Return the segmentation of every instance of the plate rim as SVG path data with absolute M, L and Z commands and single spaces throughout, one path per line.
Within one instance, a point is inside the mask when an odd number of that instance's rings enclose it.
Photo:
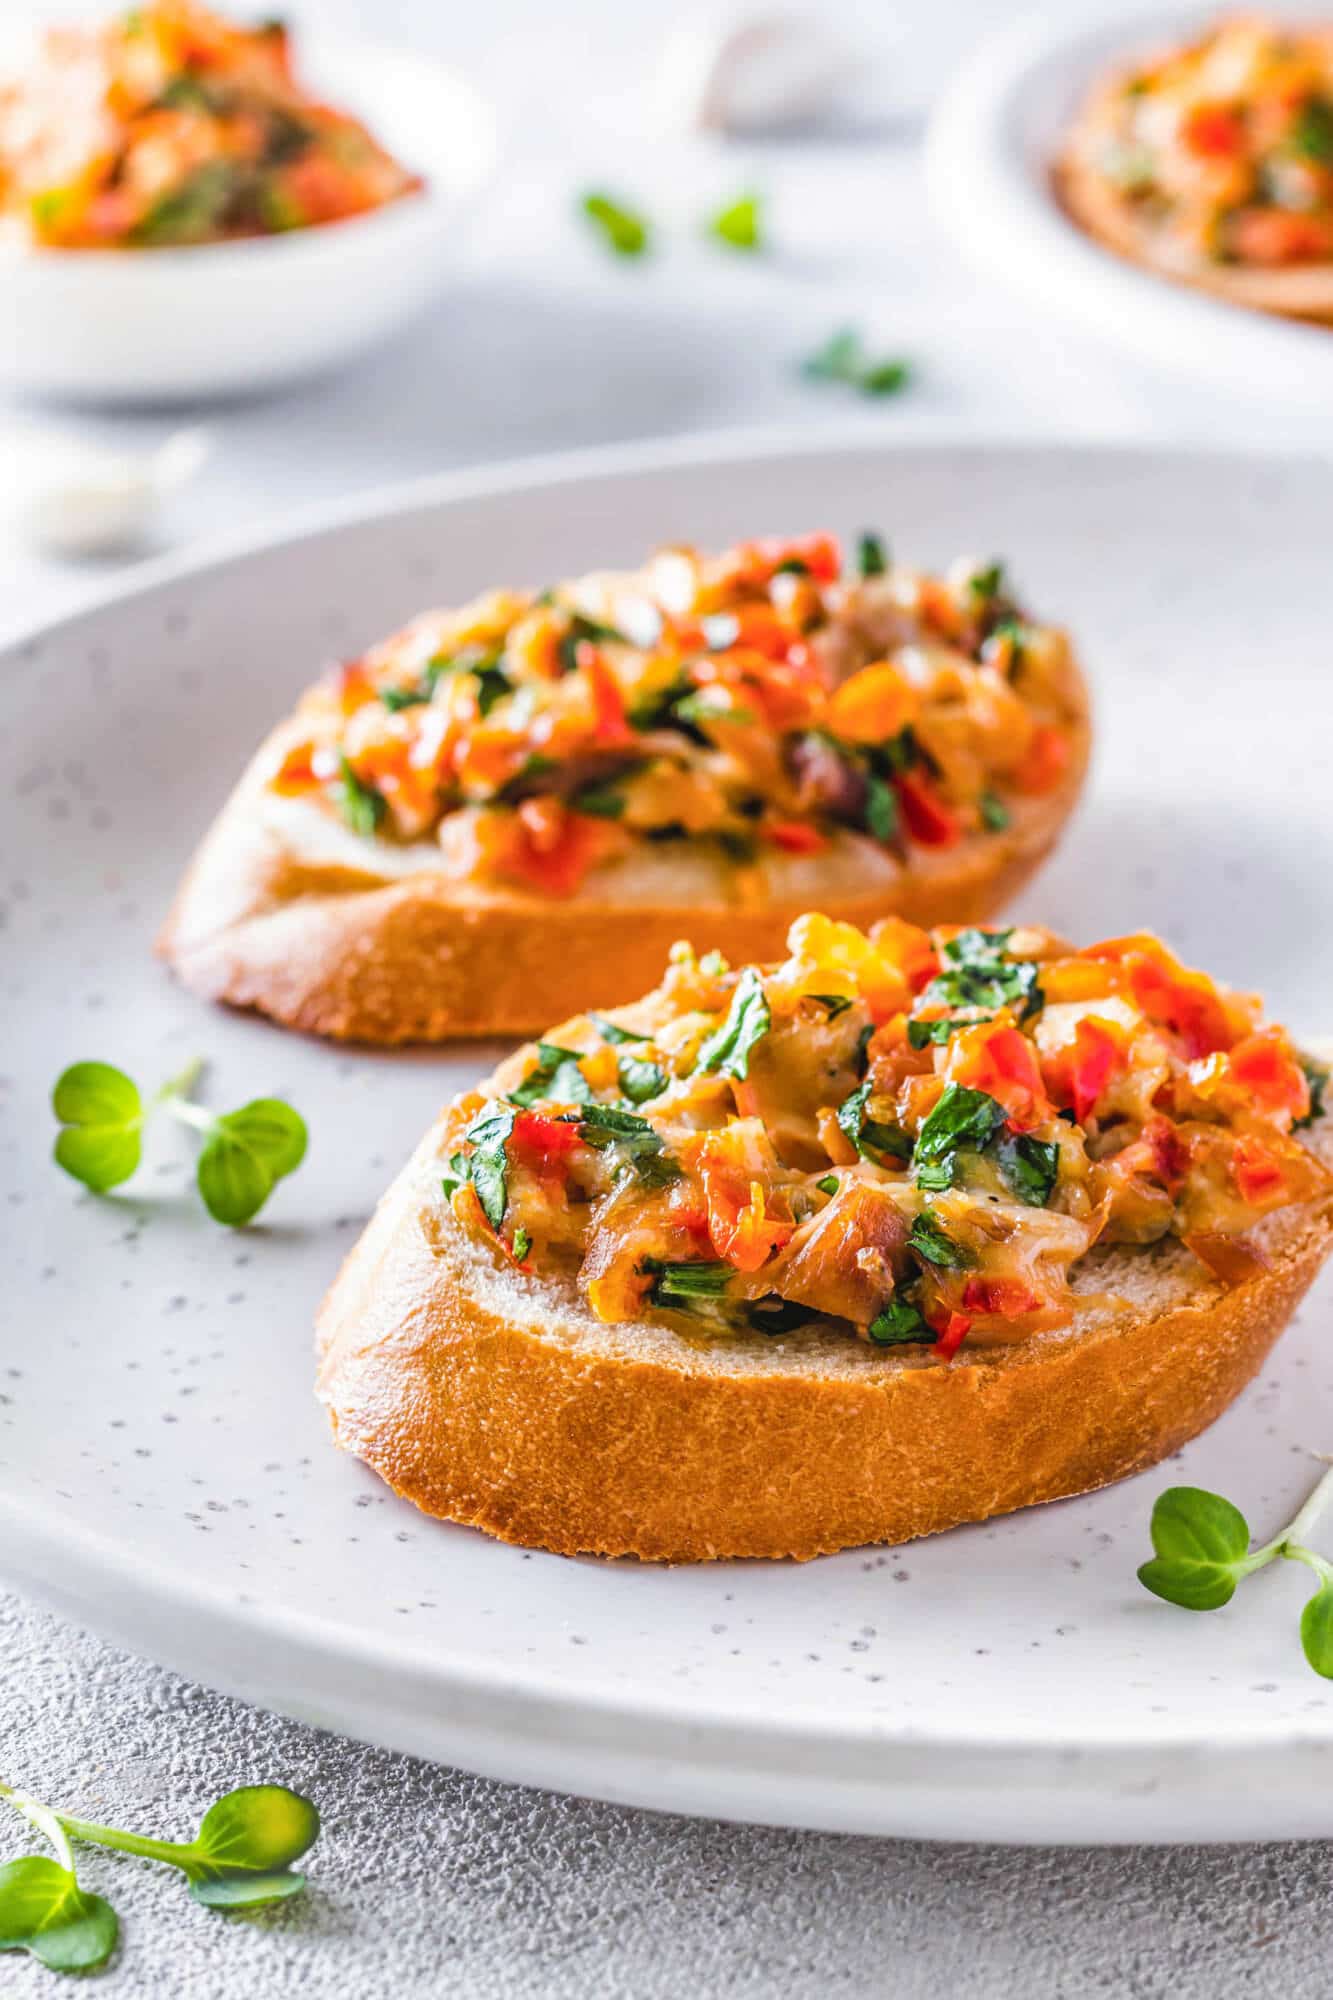
M 573 1687 L 537 1668 L 494 1669 L 272 1603 L 259 1604 L 184 1568 L 137 1560 L 129 1547 L 0 1489 L 0 1573 L 33 1596 L 193 1678 L 306 1720 L 375 1738 L 377 1724 L 357 1707 L 354 1685 L 388 1674 L 398 1685 L 383 1741 L 502 1779 L 768 1823 L 948 1837 L 960 1791 L 1009 1797 L 1026 1823 L 994 1837 L 1086 1840 L 1082 1810 L 1162 1786 L 1196 1799 L 1194 1819 L 1178 1814 L 1149 1837 L 1171 1839 L 1240 1838 L 1216 1827 L 1216 1808 L 1198 1788 L 1201 1768 L 1230 1795 L 1262 1785 L 1274 1834 L 1328 1832 L 1325 1762 L 1333 1753 L 1327 1728 L 1249 1719 L 1220 1739 L 1214 1730 L 1125 1733 L 1101 1741 L 1024 1726 L 1000 1736 L 955 1717 L 948 1730 L 863 1714 L 851 1728 L 837 1712 L 765 1715 L 597 1680 Z M 685 468 L 850 457 L 898 462 L 938 458 L 1020 456 L 1035 465 L 1096 460 L 1178 465 L 1268 465 L 1324 477 L 1328 461 L 1319 451 L 1093 441 L 970 440 L 950 435 L 897 441 L 844 422 L 832 427 L 742 428 L 617 443 L 398 480 L 146 562 L 73 612 L 28 620 L 0 638 L 0 671 L 35 641 L 60 638 L 115 608 L 251 557 L 295 548 L 324 534 L 474 501 Z M 263 1647 L 286 1662 L 285 1688 L 256 1683 L 243 1663 Z M 841 1757 L 861 1766 L 834 1778 L 816 1762 Z M 576 1745 L 594 1774 L 580 1779 L 567 1745 Z M 1142 1818 L 1111 1838 L 1144 1839 Z M 441 1695 L 462 1706 L 462 1720 L 441 1712 Z M 652 1738 L 651 1770 L 644 1760 L 645 1723 Z

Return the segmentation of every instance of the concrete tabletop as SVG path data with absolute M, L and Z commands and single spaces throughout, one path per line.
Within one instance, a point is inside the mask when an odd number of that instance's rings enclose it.
M 95 1991 L 165 2000 L 266 2000 L 269 1995 L 440 1997 L 759 1995 L 1134 1995 L 1143 2000 L 1327 1994 L 1333 1918 L 1324 1847 L 1206 1850 L 1043 1850 L 891 1843 L 691 1822 L 504 1787 L 328 1736 L 257 1712 L 118 1653 L 31 1605 L 0 1597 L 0 1772 L 43 1796 L 117 1821 L 182 1834 L 221 1789 L 266 1776 L 314 1796 L 326 1821 L 304 1899 L 254 1919 L 219 1919 L 191 1905 L 179 1882 L 132 1860 L 90 1855 L 86 1882 L 111 1894 L 122 1914 L 123 1946 Z M 845 421 L 861 407 L 798 380 L 794 360 L 845 322 L 917 365 L 910 393 L 863 410 L 868 432 L 891 440 L 958 434 L 1309 445 L 1303 419 L 1159 379 L 974 280 L 938 235 L 921 205 L 919 142 L 930 95 L 977 32 L 1009 11 L 996 0 L 902 0 L 894 11 L 852 0 L 837 15 L 867 53 L 862 138 L 743 149 L 637 146 L 596 109 L 650 62 L 673 10 L 661 0 L 578 0 L 558 11 L 520 0 L 455 11 L 420 0 L 378 0 L 372 32 L 453 56 L 504 102 L 509 130 L 505 172 L 461 250 L 457 280 L 428 318 L 351 372 L 264 403 L 210 414 L 218 447 L 206 474 L 164 522 L 163 547 L 280 517 L 291 508 L 441 467 L 625 437 L 737 424 Z M 570 219 L 574 192 L 597 179 L 683 220 L 663 252 L 642 270 L 609 264 Z M 74 608 L 106 585 L 107 571 L 52 564 L 0 546 L 0 615 L 7 626 Z M 777 248 L 764 260 L 725 260 L 695 240 L 688 216 L 753 183 L 769 195 Z M 0 1959 L 0 1992 L 19 2000 L 59 1989 L 52 1975 L 17 1955 Z M 155 441 L 171 419 L 64 417 L 93 437 Z M 327 1 L 302 16 L 367 31 L 358 0 Z M 40 1845 L 0 1822 L 0 1861 Z M 0 403 L 0 460 L 8 428 L 33 417 Z

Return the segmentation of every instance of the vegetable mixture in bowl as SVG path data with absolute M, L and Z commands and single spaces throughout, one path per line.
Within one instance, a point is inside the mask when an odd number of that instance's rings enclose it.
M 241 27 L 187 0 L 155 0 L 97 28 L 50 29 L 31 68 L 0 88 L 0 229 L 35 246 L 65 250 L 167 247 L 263 236 L 344 220 L 379 208 L 421 187 L 421 180 L 393 158 L 355 118 L 308 95 L 293 73 L 289 32 L 279 20 Z

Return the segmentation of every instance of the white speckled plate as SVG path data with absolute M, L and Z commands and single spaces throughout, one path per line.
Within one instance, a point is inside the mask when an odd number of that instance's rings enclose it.
M 1194 1618 L 1150 1600 L 1134 1582 L 1153 1494 L 1174 1475 L 1225 1488 L 1268 1530 L 1312 1479 L 1308 1449 L 1333 1445 L 1327 1287 L 1308 1306 L 1258 1383 L 1180 1463 L 1103 1494 L 915 1545 L 809 1563 L 668 1569 L 531 1555 L 420 1517 L 329 1444 L 311 1392 L 311 1314 L 342 1253 L 440 1099 L 492 1063 L 494 1048 L 392 1057 L 341 1052 L 199 1004 L 152 961 L 149 944 L 181 865 L 255 740 L 325 656 L 354 648 L 429 600 L 638 555 L 657 540 L 877 524 L 911 557 L 1004 553 L 1033 604 L 1073 625 L 1095 680 L 1102 734 L 1091 798 L 1024 909 L 1083 937 L 1153 924 L 1222 976 L 1265 986 L 1276 1010 L 1309 1035 L 1333 1021 L 1328 470 L 1325 464 L 1097 450 L 927 449 L 731 440 L 642 448 L 415 488 L 280 543 L 166 568 L 97 609 L 26 639 L 0 658 L 7 722 L 0 748 L 0 1180 L 5 1308 L 0 1346 L 0 1569 L 142 1653 L 294 1715 L 505 1777 L 665 1807 L 837 1828 L 1000 1838 L 1222 1838 L 1333 1834 L 1333 1693 L 1305 1667 L 1295 1635 L 1303 1578 L 1265 1573 L 1224 1613 Z M 202 1217 L 187 1186 L 188 1144 L 163 1131 L 129 1193 L 88 1197 L 50 1166 L 49 1083 L 70 1059 L 102 1056 L 153 1079 L 206 1052 L 217 1103 L 281 1091 L 309 1115 L 312 1150 L 255 1230 L 232 1235 Z
M 1096 79 L 1135 56 L 1183 41 L 1217 17 L 1218 5 L 1145 9 L 1143 0 L 1098 0 L 1090 21 L 1088 5 L 1045 6 L 984 38 L 958 72 L 933 114 L 928 147 L 928 178 L 933 205 L 964 251 L 989 277 L 1024 294 L 1039 312 L 1074 320 L 1143 359 L 1244 399 L 1297 399 L 1324 436 L 1333 395 L 1333 332 L 1222 302 L 1140 268 L 1095 243 L 1064 213 L 1052 191 L 1050 168 L 1070 121 Z

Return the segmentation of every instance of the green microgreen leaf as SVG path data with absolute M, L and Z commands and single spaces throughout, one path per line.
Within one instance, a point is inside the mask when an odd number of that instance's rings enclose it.
M 279 1784 L 240 1787 L 223 1795 L 206 1812 L 193 1842 L 180 1850 L 180 1863 L 190 1879 L 193 1899 L 214 1909 L 252 1906 L 287 1898 L 304 1888 L 305 1876 L 291 1870 L 291 1864 L 302 1857 L 319 1837 L 320 1821 L 317 1809 L 307 1798 Z
M 64 1128 L 57 1136 L 53 1157 L 66 1172 L 96 1192 L 103 1192 L 132 1177 L 141 1159 L 144 1113 L 139 1089 L 125 1073 L 107 1063 L 87 1061 L 73 1064 L 61 1074 L 52 1092 L 52 1108 Z
M 49 1856 L 24 1856 L 0 1867 L 0 1952 L 24 1950 L 51 1971 L 69 1973 L 93 1971 L 106 1962 L 117 1944 L 118 1922 L 114 1909 L 104 1898 L 81 1889 L 74 1873 Z
M 981 795 L 979 801 L 979 809 L 983 825 L 988 831 L 999 831 L 1007 829 L 1012 821 L 1012 814 L 1006 804 L 992 791 L 986 790 Z
M 539 1042 L 537 1046 L 537 1063 L 516 1089 L 508 1094 L 508 1103 L 526 1109 L 539 1101 L 548 1100 L 568 1104 L 584 1104 L 592 1102 L 592 1092 L 579 1066 L 581 1059 L 578 1053 L 550 1043 Z
M 581 197 L 579 206 L 582 214 L 597 230 L 606 248 L 618 257 L 636 258 L 648 252 L 651 241 L 651 226 L 645 216 L 632 210 L 609 194 L 601 191 L 589 191 Z
M 1307 1601 L 1301 1616 L 1300 1631 L 1303 1650 L 1308 1663 L 1322 1677 L 1333 1679 L 1333 1573 L 1325 1576 L 1318 1591 Z
M 927 1263 L 942 1268 L 968 1268 L 972 1262 L 970 1254 L 950 1237 L 937 1216 L 930 1209 L 923 1209 L 915 1219 L 908 1237 L 908 1247 Z
M 997 559 L 973 573 L 968 582 L 969 591 L 974 600 L 985 602 L 997 597 L 1003 588 L 1005 569 L 1004 563 Z
M 666 1071 L 658 1064 L 650 1060 L 622 1053 L 618 1060 L 617 1071 L 621 1089 L 625 1097 L 635 1104 L 645 1103 L 661 1096 L 668 1087 L 670 1079 Z
M 910 365 L 902 359 L 868 359 L 864 353 L 859 333 L 853 328 L 843 328 L 831 335 L 825 344 L 802 362 L 800 371 L 810 380 L 838 382 L 871 396 L 882 396 L 896 393 L 907 385 L 911 374 Z
M 863 579 L 886 574 L 890 565 L 888 549 L 882 538 L 875 533 L 867 531 L 859 536 L 857 548 L 857 568 L 859 576 Z
M 279 1099 L 260 1099 L 215 1120 L 197 1164 L 197 1183 L 201 1197 L 214 1220 L 237 1228 L 249 1222 L 263 1207 L 278 1180 L 299 1166 L 307 1147 L 307 1129 L 299 1115 Z
M 730 249 L 745 252 L 754 252 L 763 248 L 763 204 L 760 194 L 750 192 L 741 195 L 716 212 L 706 223 L 707 233 Z
M 867 1330 L 869 1339 L 876 1344 L 890 1345 L 906 1342 L 934 1340 L 934 1336 L 918 1307 L 906 1300 L 893 1299 L 871 1322 Z
M 1203 1489 L 1183 1486 L 1166 1489 L 1154 1504 L 1149 1531 L 1156 1556 L 1137 1570 L 1138 1577 L 1147 1589 L 1168 1601 L 1192 1610 L 1216 1609 L 1230 1600 L 1240 1579 L 1247 1571 L 1250 1531 L 1244 1516 L 1227 1499 Z
M 857 384 L 863 394 L 874 397 L 895 395 L 908 386 L 911 378 L 911 366 L 905 359 L 893 359 L 870 364 L 862 372 Z
M 705 1041 L 700 1049 L 696 1066 L 697 1071 L 716 1072 L 742 1081 L 748 1077 L 750 1055 L 755 1046 L 771 1029 L 771 1014 L 760 976 L 754 967 L 746 967 L 733 992 L 727 1015 L 719 1026 Z
M 359 835 L 368 839 L 376 834 L 388 810 L 383 795 L 375 786 L 360 777 L 344 751 L 338 750 L 339 776 L 333 787 L 333 795 L 346 824 Z

